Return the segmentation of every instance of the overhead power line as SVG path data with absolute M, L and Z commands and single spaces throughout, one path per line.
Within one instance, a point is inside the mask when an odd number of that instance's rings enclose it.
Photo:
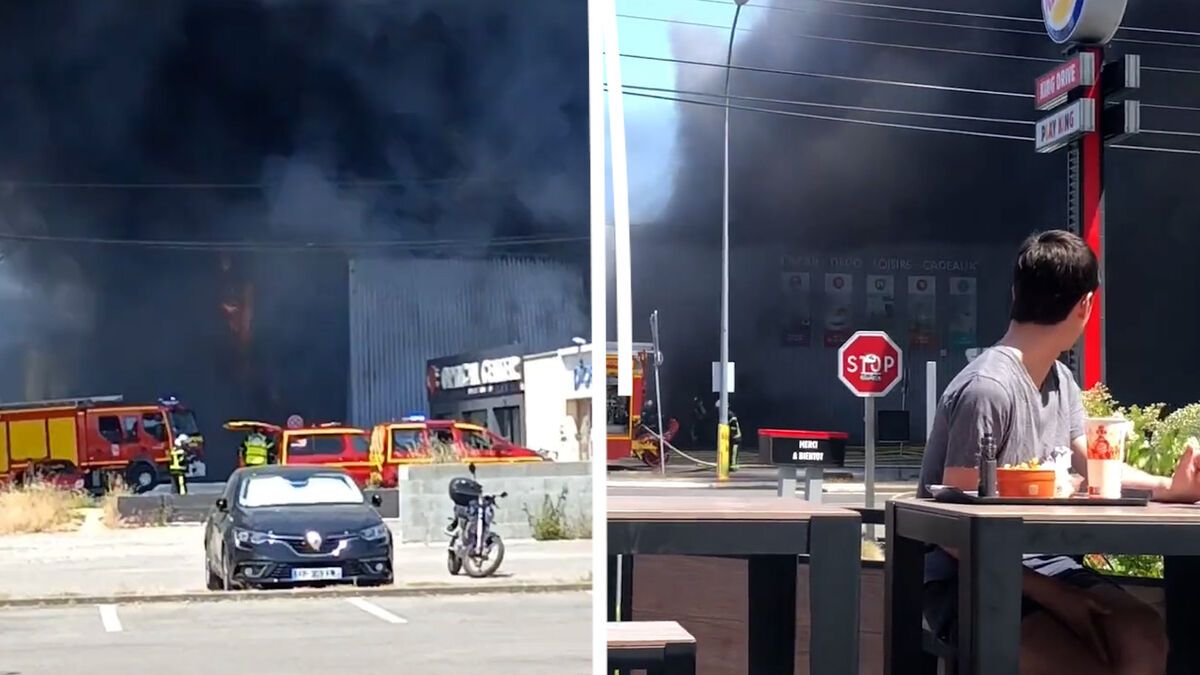
M 1200 150 L 1146 146 L 1131 145 L 1125 144 L 1115 144 L 1108 147 L 1119 149 L 1163 153 L 1189 155 L 1200 155 Z
M 971 12 L 899 5 L 875 2 L 867 2 L 863 0 L 807 0 L 807 1 L 828 4 L 866 7 L 909 12 L 1011 21 L 1017 22 L 1043 24 L 1043 20 L 1039 18 Z M 1130 26 L 1122 26 L 1119 31 L 1142 32 L 1200 37 L 1200 32 L 1171 29 L 1164 29 Z
M 1060 63 L 1062 59 L 1010 53 L 972 50 L 901 43 L 844 38 L 804 33 L 790 33 L 776 37 L 800 39 L 913 51 L 1001 59 L 1034 63 Z M 621 13 L 617 15 L 626 19 L 717 29 L 728 32 L 731 26 L 682 19 L 654 17 Z M 1200 75 L 1200 70 L 1142 65 L 1143 71 L 1193 75 Z M 736 32 L 763 33 L 762 29 L 739 27 Z M 694 0 L 700 2 L 711 2 L 722 3 L 724 0 Z
M 995 139 L 1033 142 L 1032 137 L 978 131 L 867 120 L 765 108 L 751 106 L 730 104 L 729 109 L 784 116 L 868 126 Z M 635 91 L 624 91 L 625 95 L 720 108 L 725 107 L 723 103 L 696 100 Z M 1193 155 L 1200 155 L 1200 150 L 1117 144 L 1113 148 L 1151 152 Z M 909 114 L 910 111 L 895 111 L 880 109 L 876 112 Z M 1163 133 L 1155 130 L 1142 131 L 1142 133 Z M 713 97 L 721 98 L 718 94 Z
M 802 100 L 772 98 L 730 94 L 728 99 L 805 107 L 812 107 L 905 116 L 927 117 L 976 122 L 1030 126 L 1036 125 L 1036 120 L 1028 120 L 921 111 L 840 104 Z M 670 93 L 721 100 L 725 98 L 722 94 L 693 90 L 635 85 L 625 85 L 622 89 L 666 93 Z M 1164 135 L 1200 138 L 1200 132 L 1151 129 L 1144 129 L 1139 133 L 1151 135 Z M 605 90 L 609 90 L 606 83 Z
M 849 76 L 833 74 L 739 65 L 726 66 L 726 64 L 675 58 L 621 53 L 622 58 L 646 60 L 707 67 L 773 74 L 836 80 L 930 90 L 1019 98 L 1030 99 L 1034 98 L 1033 94 L 993 90 L 979 89 L 903 81 Z
M 492 247 L 508 247 L 537 246 L 586 242 L 589 237 L 569 236 L 540 236 L 504 237 L 488 240 L 399 240 L 320 242 L 241 241 L 167 240 L 132 239 L 26 234 L 7 232 L 0 232 L 0 242 L 7 241 L 37 243 L 134 247 L 162 250 L 180 250 L 226 252 L 286 251 L 297 252 L 338 252 L 350 250 L 424 251 L 463 248 L 472 249 Z
M 1194 106 L 1189 106 L 1171 105 L 1146 103 L 1144 102 L 1140 104 L 1142 108 L 1160 109 L 1165 110 L 1189 112 L 1200 112 L 1200 107 Z
M 77 181 L 43 181 L 0 178 L 0 188 L 33 189 L 129 190 L 265 190 L 277 187 L 278 183 L 256 182 L 99 182 Z M 326 183 L 339 187 L 351 188 L 392 187 L 396 186 L 450 184 L 486 180 L 472 177 L 473 178 L 412 178 L 331 180 Z M 485 181 L 506 180 L 502 178 L 490 179 Z
M 1028 137 L 967 130 L 925 126 L 857 119 L 791 111 L 779 110 L 730 104 L 729 109 L 827 121 L 840 122 L 871 126 L 963 135 L 999 139 L 1032 141 L 1032 137 Z M 655 94 L 627 91 L 626 95 L 722 108 L 726 107 L 721 103 L 686 99 Z
M 728 99 L 765 103 L 834 109 L 861 112 L 960 120 L 965 121 L 1032 126 L 1036 121 L 1004 118 L 976 116 L 959 114 L 919 111 L 828 103 L 800 100 L 783 99 L 731 94 Z M 672 88 L 633 85 L 624 85 L 623 89 L 698 96 L 724 100 L 724 95 L 716 93 Z
M 1036 62 L 1058 63 L 1060 59 L 1014 54 L 937 47 L 824 36 L 806 33 L 790 33 L 777 37 L 802 39 L 885 48 L 980 57 Z M 628 19 L 718 29 L 729 32 L 730 26 L 686 20 L 623 14 L 617 16 Z M 757 33 L 764 32 L 759 29 L 739 27 L 736 32 Z
M 741 65 L 736 64 L 729 66 L 725 64 L 687 59 L 622 53 L 623 58 L 681 64 L 723 69 L 728 68 L 735 70 L 821 79 L 828 79 L 900 87 L 1015 98 L 1034 99 L 1034 94 L 997 90 L 979 89 L 895 80 L 868 78 L 804 71 Z M 1147 109 L 1160 109 L 1176 111 L 1200 112 L 1200 107 L 1146 103 L 1142 103 L 1141 107 Z
M 1045 31 L 959 23 L 953 23 L 920 19 L 881 16 L 877 15 L 827 11 L 794 7 L 784 7 L 756 2 L 746 5 L 760 10 L 806 14 L 818 14 L 847 17 L 873 21 L 949 28 L 953 29 L 1025 35 L 1045 37 Z M 1113 41 L 1133 44 L 1200 49 L 1199 43 L 1174 42 L 1123 37 L 1118 37 Z M 728 0 L 692 0 L 701 3 L 728 5 Z M 830 0 L 807 0 L 811 2 L 821 2 L 831 4 L 847 4 Z M 895 10 L 912 9 L 881 5 L 876 8 Z
M 753 1 L 746 6 L 759 10 L 782 12 L 797 14 L 835 16 L 904 24 L 986 31 L 1037 36 L 1046 36 L 1043 31 L 1030 30 L 933 21 L 925 19 L 917 19 L 842 12 L 794 7 L 782 7 Z M 695 2 L 722 5 L 727 5 L 729 0 L 691 0 Z

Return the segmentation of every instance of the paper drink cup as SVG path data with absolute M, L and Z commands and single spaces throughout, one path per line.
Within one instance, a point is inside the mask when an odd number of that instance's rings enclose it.
M 1089 417 L 1084 420 L 1087 443 L 1087 475 L 1089 496 L 1105 498 L 1121 498 L 1121 482 L 1127 437 L 1132 429 L 1132 423 L 1120 417 Z

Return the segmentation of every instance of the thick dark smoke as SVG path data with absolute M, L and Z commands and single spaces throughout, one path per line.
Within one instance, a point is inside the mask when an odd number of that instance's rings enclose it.
M 521 235 L 586 233 L 586 12 L 584 3 L 472 1 L 332 1 L 160 0 L 153 3 L 34 0 L 0 5 L 0 186 L 0 233 L 114 239 L 304 242 L 343 242 L 406 239 L 477 239 Z M 121 391 L 138 399 L 170 391 L 195 401 L 210 426 L 226 416 L 300 414 L 334 420 L 346 413 L 346 268 L 344 255 L 283 252 L 233 254 L 109 246 L 0 241 L 0 354 L 6 375 L 0 398 Z M 236 378 L 240 355 L 220 304 L 246 284 L 253 286 L 253 335 L 248 357 L 268 381 L 249 384 Z M 30 183 L 207 183 L 212 189 L 117 189 Z M 46 352 L 55 366 L 26 387 L 25 372 L 32 352 Z M 536 249 L 536 253 L 580 258 L 579 252 Z
M 746 289 L 746 278 L 759 279 L 763 268 L 779 271 L 781 255 L 845 255 L 870 250 L 909 250 L 928 257 L 948 257 L 966 247 L 993 275 L 980 284 L 980 341 L 997 339 L 1005 324 L 1007 264 L 1020 240 L 1033 230 L 1064 226 L 1065 220 L 1065 155 L 1037 156 L 1029 143 L 799 119 L 735 110 L 732 114 L 731 238 L 734 246 L 732 351 L 739 375 L 734 404 L 745 424 L 842 424 L 860 417 L 834 377 L 832 356 L 817 369 L 780 369 L 805 350 L 780 350 L 778 274 Z M 1114 150 L 1108 154 L 1109 383 L 1122 399 L 1179 404 L 1199 399 L 1197 360 L 1184 358 L 1188 336 L 1200 329 L 1200 316 L 1180 303 L 1200 291 L 1185 254 L 1200 245 L 1199 210 L 1187 179 L 1200 165 L 1200 157 Z M 1060 54 L 1037 24 L 917 14 L 830 3 L 750 1 L 743 12 L 733 60 L 740 65 L 1032 94 L 1033 80 L 1051 64 L 1008 59 L 908 51 L 797 38 L 801 34 L 1050 58 Z M 655 221 L 635 227 L 634 296 L 638 337 L 648 336 L 645 318 L 653 308 L 662 310 L 670 385 L 664 394 L 672 414 L 686 415 L 688 398 L 709 388 L 709 362 L 717 359 L 722 109 L 678 103 L 676 174 L 670 207 Z M 741 71 L 732 74 L 732 94 L 750 96 L 1035 121 L 1031 100 Z M 1190 37 L 1140 32 L 1118 37 L 1197 44 L 1193 48 L 1117 42 L 1112 53 L 1140 53 L 1146 66 L 1194 69 L 1200 41 Z M 1032 127 L 733 102 L 820 114 L 1033 137 Z M 723 64 L 728 32 L 678 25 L 672 29 L 673 57 Z M 1200 76 L 1146 72 L 1143 102 L 1200 106 Z M 1200 30 L 1200 9 L 1133 2 L 1124 25 L 1186 30 Z M 1039 18 L 1037 2 L 924 0 L 920 7 Z M 678 89 L 721 93 L 723 70 L 681 64 L 675 73 Z M 1200 114 L 1147 110 L 1144 128 L 1200 131 Z M 851 14 L 1005 27 L 1037 33 L 988 32 L 837 16 Z M 839 399 L 837 412 L 801 401 L 803 392 L 816 388 Z M 1186 138 L 1144 136 L 1130 143 L 1197 148 Z M 763 391 L 792 390 L 789 400 L 770 401 Z M 691 255 L 687 268 L 657 262 Z M 962 364 L 933 353 L 946 370 Z M 785 374 L 790 383 L 754 381 Z M 924 436 L 918 421 L 913 423 L 914 437 Z M 923 363 L 913 361 L 917 381 Z M 687 270 L 673 279 L 666 270 Z

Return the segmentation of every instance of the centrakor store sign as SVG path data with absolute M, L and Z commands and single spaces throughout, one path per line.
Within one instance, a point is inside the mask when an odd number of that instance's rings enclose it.
M 491 395 L 520 391 L 522 380 L 522 358 L 517 356 L 488 359 L 482 359 L 457 363 L 430 363 L 427 367 L 427 386 L 430 396 L 445 394 L 469 397 Z
M 1052 152 L 1078 138 L 1083 134 L 1095 130 L 1095 113 L 1096 107 L 1094 99 L 1083 98 L 1061 108 L 1037 123 L 1035 140 L 1037 152 L 1042 153 Z
M 1107 43 L 1112 39 L 1119 28 L 1126 10 L 1127 0 L 1042 0 L 1043 19 L 1049 37 L 1058 44 L 1072 43 L 1101 45 Z

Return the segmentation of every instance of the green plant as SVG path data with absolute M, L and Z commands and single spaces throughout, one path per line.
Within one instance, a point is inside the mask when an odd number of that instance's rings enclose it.
M 1173 473 L 1184 450 L 1184 446 L 1189 437 L 1200 436 L 1200 404 L 1194 403 L 1178 409 L 1166 416 L 1157 427 L 1154 438 L 1154 451 L 1147 461 L 1136 466 L 1152 474 L 1167 476 Z
M 1084 557 L 1084 565 L 1105 574 L 1124 577 L 1151 578 L 1156 579 L 1163 577 L 1163 558 L 1159 556 L 1137 555 L 1115 555 L 1091 554 Z
M 1127 440 L 1125 460 L 1127 464 L 1153 475 L 1168 476 L 1172 474 L 1182 454 L 1188 437 L 1200 436 L 1200 403 L 1185 406 L 1163 417 L 1164 404 L 1121 406 L 1103 384 L 1098 384 L 1083 395 L 1085 413 L 1090 416 L 1120 416 L 1132 422 L 1133 429 Z M 1103 573 L 1121 576 L 1151 578 L 1162 578 L 1163 562 L 1160 556 L 1094 554 L 1085 556 L 1085 565 Z
M 572 523 L 567 513 L 568 489 L 564 486 L 557 499 L 545 494 L 541 507 L 532 514 L 527 507 L 523 506 L 534 539 L 540 541 L 549 541 L 569 539 L 591 539 L 591 519 L 584 514 Z
M 1162 415 L 1164 404 L 1156 403 L 1143 406 L 1134 405 L 1126 407 L 1119 404 L 1104 384 L 1098 384 L 1083 393 L 1083 403 L 1086 415 L 1094 417 L 1105 417 L 1116 416 L 1129 420 L 1132 424 L 1132 430 L 1126 441 L 1126 462 L 1135 467 L 1151 473 L 1161 473 L 1153 470 L 1163 463 L 1159 446 L 1160 428 L 1164 421 Z M 1178 457 L 1177 454 L 1166 473 L 1170 473 Z

